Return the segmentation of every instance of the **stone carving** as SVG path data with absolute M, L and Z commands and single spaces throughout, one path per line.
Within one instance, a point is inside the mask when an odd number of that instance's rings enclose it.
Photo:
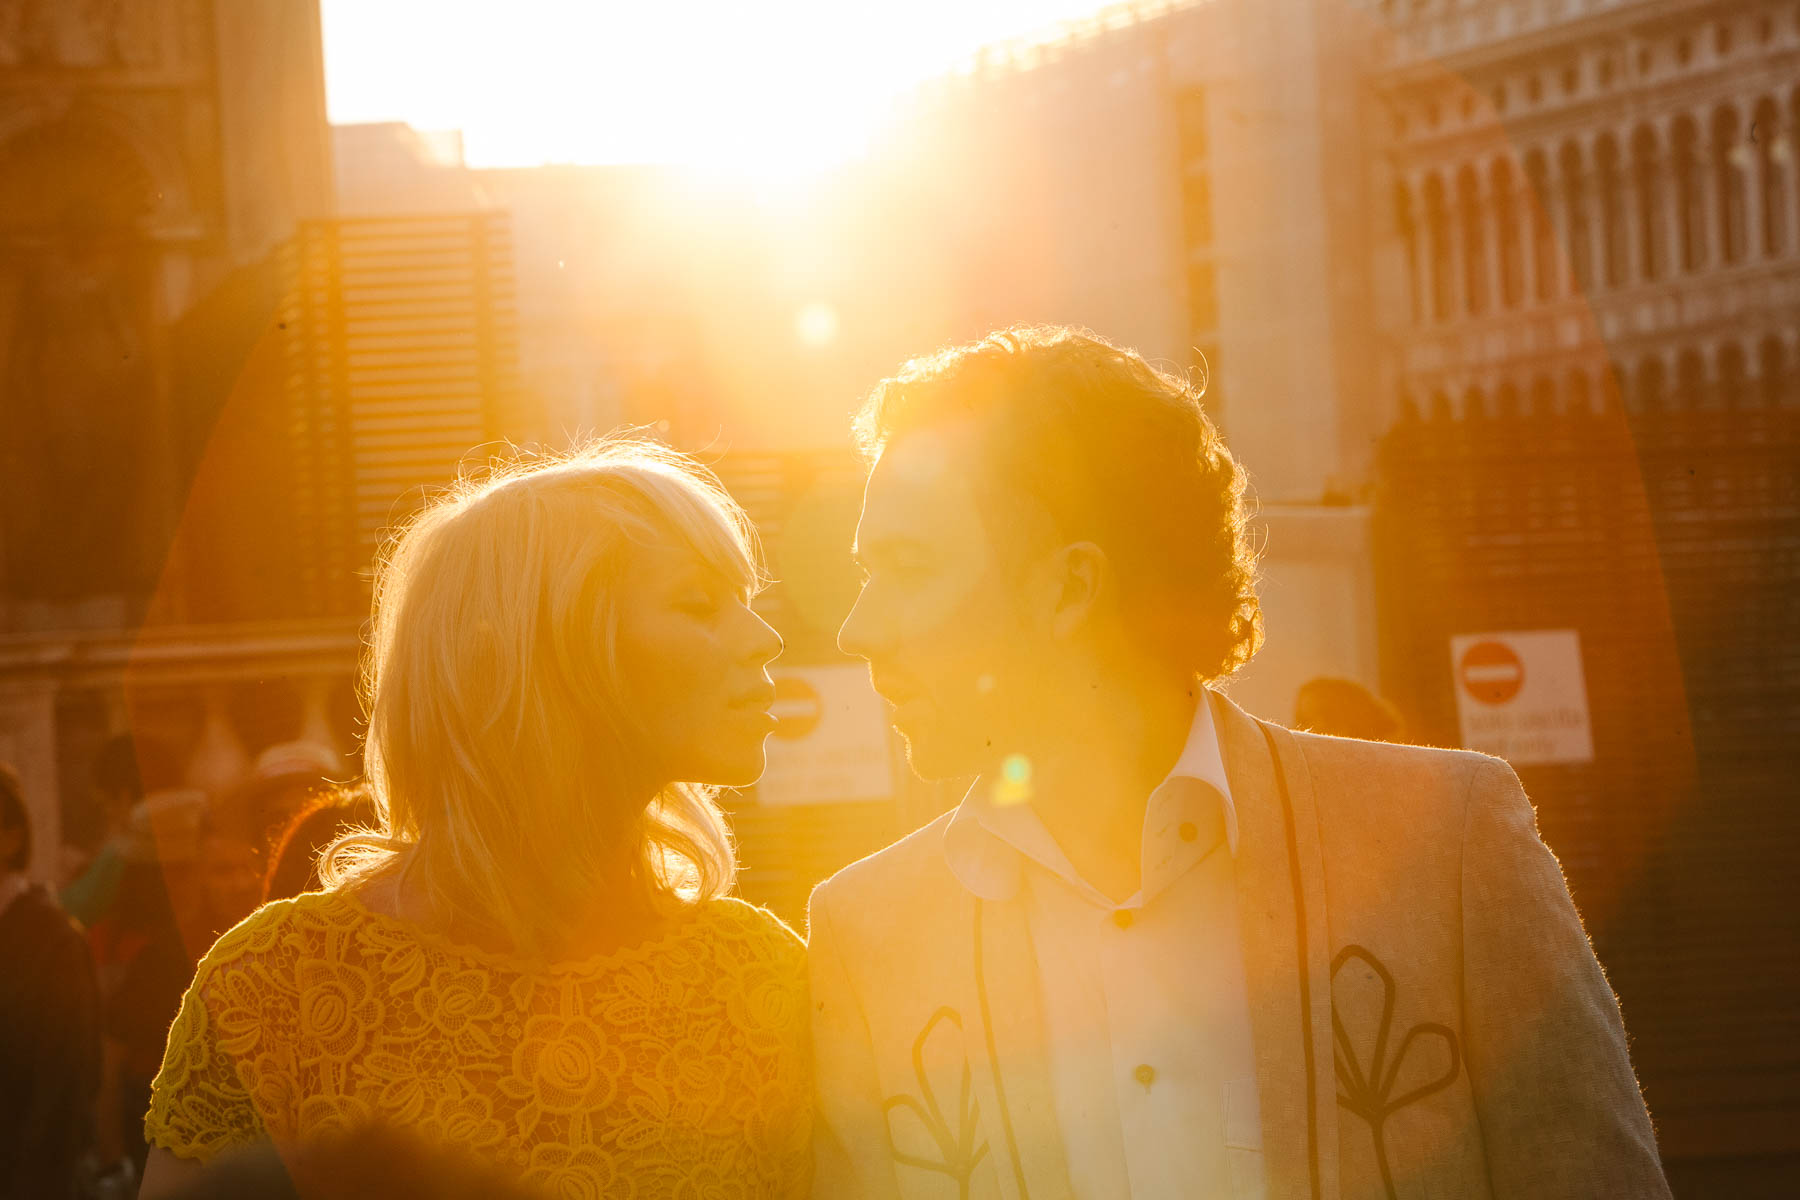
M 0 67 L 60 67 L 92 69 L 114 67 L 143 67 L 155 64 L 165 12 L 162 0 L 0 0 Z

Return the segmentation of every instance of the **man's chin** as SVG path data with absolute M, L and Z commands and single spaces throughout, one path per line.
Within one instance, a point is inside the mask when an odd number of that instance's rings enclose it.
M 909 766 L 919 778 L 931 782 L 970 777 L 981 772 L 983 765 L 978 756 L 967 753 L 958 753 L 927 734 L 906 732 L 903 728 L 900 732 L 905 746 Z

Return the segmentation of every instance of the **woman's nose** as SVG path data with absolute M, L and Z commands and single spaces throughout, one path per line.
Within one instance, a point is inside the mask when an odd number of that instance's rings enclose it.
M 751 658 L 759 665 L 768 663 L 778 657 L 785 649 L 785 642 L 777 630 L 760 615 L 751 610 L 750 614 L 754 623 L 753 632 Z

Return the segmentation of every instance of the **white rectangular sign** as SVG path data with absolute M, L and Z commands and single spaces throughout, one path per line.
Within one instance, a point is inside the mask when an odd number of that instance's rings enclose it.
M 778 689 L 774 712 L 780 722 L 766 742 L 767 770 L 755 789 L 758 801 L 769 804 L 799 804 L 886 800 L 895 793 L 889 726 L 885 707 L 871 686 L 865 667 L 844 665 L 840 666 L 779 668 L 770 671 Z
M 1451 659 L 1463 747 L 1502 757 L 1515 765 L 1592 762 L 1594 756 L 1579 637 L 1572 629 L 1454 635 L 1451 639 Z

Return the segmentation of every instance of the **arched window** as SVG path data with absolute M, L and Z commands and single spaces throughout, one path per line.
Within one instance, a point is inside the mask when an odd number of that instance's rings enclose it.
M 1720 210 L 1720 250 L 1724 263 L 1738 263 L 1745 257 L 1747 243 L 1747 211 L 1746 180 L 1749 157 L 1746 149 L 1740 151 L 1739 142 L 1740 131 L 1737 111 L 1729 106 L 1722 106 L 1715 112 L 1712 128 L 1713 167 Z
M 1553 227 L 1548 214 L 1551 201 L 1547 162 L 1541 151 L 1534 150 L 1526 156 L 1525 170 L 1531 193 L 1525 200 L 1532 205 L 1531 224 L 1531 254 L 1536 298 L 1541 301 L 1548 300 L 1555 294 L 1557 261 Z
M 1546 416 L 1552 414 L 1555 408 L 1555 387 L 1550 377 L 1546 375 L 1537 375 L 1532 382 L 1530 392 L 1530 411 L 1535 416 Z
M 1446 200 L 1442 179 L 1434 174 L 1426 183 L 1425 194 L 1426 226 L 1431 278 L 1433 316 L 1439 320 L 1447 319 L 1452 311 L 1453 291 L 1452 251 Z
M 1494 219 L 1498 225 L 1499 277 L 1500 300 L 1508 308 L 1519 306 L 1523 298 L 1523 260 L 1519 234 L 1514 175 L 1509 161 L 1502 159 L 1493 168 L 1490 185 L 1493 198 Z
M 1591 384 L 1587 373 L 1577 367 L 1569 372 L 1565 382 L 1564 411 L 1572 415 L 1586 415 L 1591 409 Z
M 1567 252 L 1576 289 L 1585 292 L 1592 288 L 1591 221 L 1589 210 L 1587 182 L 1579 151 L 1573 143 L 1566 143 L 1559 156 L 1559 163 L 1566 219 Z
M 1486 217 L 1481 201 L 1479 182 L 1473 167 L 1464 166 L 1458 175 L 1457 191 L 1458 219 L 1461 234 L 1465 289 L 1464 300 L 1468 314 L 1478 315 L 1486 311 L 1488 300 L 1487 290 Z
M 1608 286 L 1617 287 L 1628 283 L 1629 249 L 1624 200 L 1624 183 L 1617 143 L 1609 133 L 1601 137 L 1596 148 L 1596 174 L 1603 255 L 1603 278 Z
M 1480 418 L 1492 415 L 1490 410 L 1487 406 L 1486 397 L 1482 389 L 1478 386 L 1471 386 L 1464 392 L 1462 411 L 1465 418 Z
M 1653 356 L 1639 365 L 1631 395 L 1633 410 L 1644 413 L 1654 413 L 1662 410 L 1666 403 L 1666 393 L 1665 372 L 1661 359 Z
M 1695 409 L 1707 406 L 1705 370 L 1703 361 L 1698 351 L 1690 349 L 1682 352 L 1677 361 L 1675 400 L 1675 407 L 1683 409 Z
M 1648 126 L 1640 126 L 1632 138 L 1632 167 L 1639 240 L 1638 255 L 1639 269 L 1645 281 L 1655 281 L 1662 277 L 1666 265 L 1661 233 L 1661 218 L 1663 210 L 1662 185 L 1658 148 L 1655 134 Z
M 1745 354 L 1741 347 L 1734 343 L 1728 343 L 1721 350 L 1719 356 L 1719 401 L 1725 408 L 1736 409 L 1745 406 L 1749 399 Z
M 1753 147 L 1762 218 L 1762 251 L 1767 258 L 1779 255 L 1786 246 L 1787 202 L 1785 194 L 1784 163 L 1775 157 L 1774 145 L 1789 135 L 1782 130 L 1777 107 L 1771 99 L 1765 98 L 1757 105 L 1752 127 L 1760 133 Z M 1790 150 L 1783 158 L 1792 159 Z
M 1706 252 L 1704 184 L 1698 148 L 1698 133 L 1693 121 L 1684 115 L 1674 123 L 1671 139 L 1672 171 L 1674 186 L 1676 240 L 1680 249 L 1679 262 L 1683 271 L 1696 271 L 1703 264 Z
M 1423 319 L 1428 302 L 1427 296 L 1421 295 L 1419 271 L 1421 251 L 1419 244 L 1419 232 L 1414 214 L 1412 197 L 1405 184 L 1400 184 L 1396 190 L 1396 223 L 1399 236 L 1403 244 L 1407 274 L 1406 288 L 1410 301 L 1411 318 L 1415 323 Z
M 1759 347 L 1759 388 L 1763 404 L 1773 407 L 1783 403 L 1787 382 L 1787 370 L 1784 344 L 1779 336 L 1771 335 L 1764 338 Z
M 1495 409 L 1498 416 L 1505 417 L 1516 416 L 1519 412 L 1519 399 L 1516 387 L 1511 381 L 1504 381 L 1496 388 L 1495 399 Z
M 1800 87 L 1796 87 L 1789 97 L 1787 119 L 1779 127 L 1779 139 L 1784 149 L 1782 153 L 1786 160 L 1785 167 L 1790 171 L 1800 170 Z M 1800 176 L 1796 176 L 1794 184 L 1789 189 L 1789 204 L 1800 205 Z M 1795 209 L 1795 224 L 1789 227 L 1793 230 L 1792 243 L 1800 248 L 1800 209 Z

